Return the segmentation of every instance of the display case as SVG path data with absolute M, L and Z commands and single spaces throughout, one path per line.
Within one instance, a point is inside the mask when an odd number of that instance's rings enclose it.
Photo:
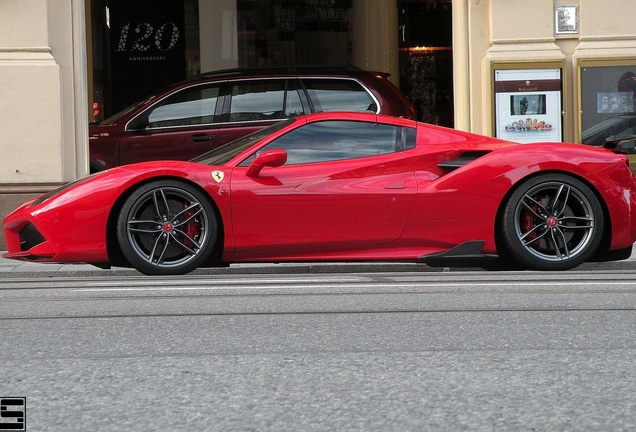
M 635 108 L 636 84 L 636 58 L 626 59 L 580 59 L 578 66 L 579 111 L 580 115 L 579 124 L 578 141 L 585 144 L 601 146 L 608 140 L 623 140 L 621 146 L 633 152 L 636 141 L 636 112 Z
M 563 141 L 563 68 L 561 63 L 539 64 L 527 64 L 499 64 L 493 65 L 493 81 L 494 135 L 499 138 L 521 143 L 556 141 Z

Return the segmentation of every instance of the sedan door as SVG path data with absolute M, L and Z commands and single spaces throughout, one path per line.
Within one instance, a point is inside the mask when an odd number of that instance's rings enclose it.
M 415 176 L 403 153 L 405 139 L 415 142 L 415 130 L 391 125 L 352 121 L 323 121 L 305 125 L 276 139 L 257 153 L 262 154 L 272 149 L 284 149 L 287 153 L 287 163 L 279 167 L 266 167 L 256 176 L 248 172 L 248 165 L 257 155 L 251 157 L 233 170 L 231 181 L 231 197 L 235 251 L 239 253 L 257 251 L 261 256 L 299 253 L 325 253 L 379 246 L 395 241 L 400 237 L 411 212 L 417 191 Z
M 130 121 L 120 139 L 120 164 L 124 164 L 150 160 L 173 159 L 188 160 L 214 148 L 219 145 L 218 134 L 219 124 L 217 110 L 220 112 L 219 98 L 220 84 L 205 84 L 181 89 L 158 102 Z

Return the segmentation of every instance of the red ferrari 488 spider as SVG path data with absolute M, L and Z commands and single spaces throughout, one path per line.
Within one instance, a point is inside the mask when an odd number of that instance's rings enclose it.
M 398 118 L 362 113 L 322 113 L 288 119 L 189 161 L 156 161 L 117 167 L 68 184 L 21 206 L 3 220 L 8 248 L 7 258 L 47 262 L 86 262 L 101 266 L 131 266 L 146 274 L 184 274 L 198 267 L 242 262 L 412 260 L 436 265 L 466 259 L 502 257 L 519 267 L 541 270 L 566 270 L 589 260 L 628 258 L 636 235 L 636 181 L 623 154 L 576 144 L 518 144 Z

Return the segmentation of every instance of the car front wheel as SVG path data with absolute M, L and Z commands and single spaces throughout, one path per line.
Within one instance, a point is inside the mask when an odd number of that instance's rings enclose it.
M 561 174 L 544 174 L 530 179 L 522 183 L 509 198 L 505 205 L 501 223 L 502 237 L 506 251 L 510 253 L 512 259 L 527 268 L 537 270 L 563 270 L 575 267 L 590 258 L 598 249 L 603 235 L 604 221 L 603 211 L 596 195 L 586 184 L 575 178 Z
M 122 252 L 132 266 L 144 274 L 156 275 L 185 274 L 206 263 L 210 258 L 216 242 L 218 229 L 214 208 L 205 194 L 192 186 L 178 181 L 164 180 L 149 183 L 135 190 L 123 204 L 117 223 L 117 236 Z

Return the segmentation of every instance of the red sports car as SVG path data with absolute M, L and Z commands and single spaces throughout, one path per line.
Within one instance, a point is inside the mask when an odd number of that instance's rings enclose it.
M 542 270 L 564 270 L 588 260 L 627 259 L 636 238 L 636 182 L 624 155 L 582 145 L 551 143 L 523 145 L 393 117 L 359 113 L 320 113 L 286 120 L 205 154 L 192 161 L 159 161 L 122 166 L 76 181 L 21 206 L 4 219 L 9 258 L 45 262 L 88 262 L 102 267 L 110 265 L 131 266 L 146 274 L 184 274 L 198 267 L 243 262 L 398 260 L 420 261 L 435 265 L 467 259 L 503 257 L 519 267 Z

